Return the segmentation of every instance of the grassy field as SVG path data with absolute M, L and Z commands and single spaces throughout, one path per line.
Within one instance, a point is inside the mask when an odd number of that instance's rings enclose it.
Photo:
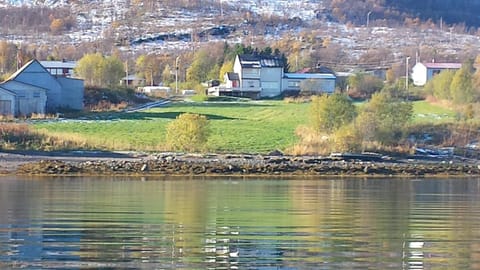
M 413 103 L 414 113 L 414 122 L 425 123 L 425 122 L 440 123 L 453 121 L 457 118 L 457 113 L 453 110 L 436 105 L 430 103 L 426 101 L 418 101 Z
M 257 102 L 221 103 L 177 103 L 161 108 L 157 108 L 145 111 L 132 113 L 123 113 L 104 115 L 99 119 L 93 120 L 74 120 L 46 122 L 39 122 L 34 125 L 36 129 L 45 131 L 49 134 L 55 134 L 59 137 L 85 140 L 86 144 L 105 149 L 126 150 L 164 150 L 165 125 L 182 113 L 189 112 L 206 115 L 209 120 L 212 133 L 208 146 L 209 151 L 224 152 L 236 152 L 265 153 L 277 149 L 283 149 L 295 142 L 294 132 L 297 126 L 306 122 L 308 118 L 308 104 L 288 104 L 281 101 L 261 101 Z
M 179 114 L 188 112 L 206 115 L 210 122 L 212 134 L 207 148 L 213 152 L 225 152 L 266 153 L 275 149 L 284 150 L 296 142 L 295 129 L 300 125 L 308 123 L 309 104 L 286 103 L 282 101 L 254 101 L 256 102 L 220 103 L 177 103 L 161 108 L 157 108 L 145 111 L 132 113 L 98 114 L 95 119 L 42 122 L 35 122 L 34 127 L 38 130 L 42 130 L 48 134 L 53 134 L 64 139 L 80 140 L 97 149 L 112 150 L 160 151 L 165 149 L 164 145 L 165 129 L 166 124 L 176 118 Z M 415 121 L 426 121 L 433 122 L 454 120 L 455 112 L 421 101 L 414 104 Z

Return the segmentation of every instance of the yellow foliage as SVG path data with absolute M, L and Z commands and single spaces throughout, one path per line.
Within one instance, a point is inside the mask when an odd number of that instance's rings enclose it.
M 64 21 L 61 19 L 53 19 L 50 25 L 50 29 L 53 34 L 57 34 L 61 33 L 61 32 L 65 27 Z
M 208 140 L 209 132 L 208 120 L 205 116 L 196 114 L 185 113 L 180 115 L 173 121 L 167 125 L 166 140 L 167 146 L 176 151 L 188 151 L 188 152 L 205 150 L 206 144 Z

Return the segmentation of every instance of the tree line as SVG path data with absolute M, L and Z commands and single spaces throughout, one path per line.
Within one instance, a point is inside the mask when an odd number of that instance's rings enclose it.
M 463 25 L 467 27 L 479 27 L 478 14 L 480 10 L 480 2 L 473 0 L 427 0 L 423 1 L 407 0 L 363 0 L 359 1 L 339 0 L 327 0 L 326 3 L 335 18 L 342 22 L 349 22 L 358 25 L 365 25 L 367 22 L 367 16 L 370 20 L 370 25 L 374 25 L 377 21 L 383 25 L 397 26 L 406 23 L 411 23 L 413 19 L 417 18 L 425 22 L 434 22 L 438 23 L 441 21 L 446 24 L 453 25 Z
M 57 34 L 64 30 L 70 30 L 76 25 L 75 15 L 71 14 L 71 10 L 68 8 L 51 8 L 44 6 L 34 6 L 32 7 L 22 6 L 20 7 L 16 7 L 0 8 L 0 29 L 2 33 L 12 34 L 39 33 L 52 33 Z
M 449 101 L 455 104 L 459 105 L 480 102 L 480 70 L 474 68 L 474 64 L 473 61 L 466 61 L 459 70 L 446 70 L 441 72 L 428 81 L 425 87 L 425 91 L 438 99 Z

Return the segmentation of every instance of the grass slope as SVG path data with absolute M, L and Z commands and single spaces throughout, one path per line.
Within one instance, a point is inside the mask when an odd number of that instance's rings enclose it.
M 308 123 L 309 104 L 286 103 L 282 101 L 257 101 L 255 102 L 176 103 L 168 106 L 135 113 L 120 113 L 105 115 L 94 115 L 98 119 L 86 120 L 72 120 L 35 123 L 35 128 L 41 130 L 48 134 L 58 136 L 65 139 L 82 140 L 87 145 L 96 149 L 109 150 L 159 151 L 164 150 L 165 129 L 166 125 L 180 114 L 188 112 L 206 115 L 210 121 L 211 135 L 208 145 L 209 152 L 226 152 L 265 153 L 277 149 L 283 150 L 294 144 L 297 138 L 294 133 L 297 126 Z M 436 123 L 454 120 L 455 115 L 453 111 L 421 101 L 414 103 L 415 118 L 413 123 L 424 122 Z
M 75 139 L 80 137 L 89 145 L 102 149 L 129 150 L 139 150 L 144 151 L 164 149 L 165 125 L 176 118 L 179 114 L 188 112 L 206 115 L 209 120 L 212 133 L 208 146 L 210 151 L 221 152 L 237 152 L 264 153 L 276 149 L 283 149 L 295 142 L 294 132 L 297 126 L 306 122 L 308 118 L 308 104 L 288 104 L 281 101 L 269 101 L 267 102 L 213 103 L 177 103 L 166 107 L 153 109 L 145 111 L 132 113 L 120 113 L 108 116 L 112 120 L 93 120 L 49 122 L 37 123 L 35 127 L 46 132 L 66 139 L 70 138 Z

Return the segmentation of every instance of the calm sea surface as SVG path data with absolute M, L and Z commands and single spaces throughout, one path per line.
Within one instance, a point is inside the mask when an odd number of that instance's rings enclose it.
M 11 178 L 0 178 L 0 269 L 24 268 L 31 269 L 287 269 L 480 269 L 480 179 L 366 179 L 257 179 L 213 178 L 209 179 L 101 178 Z

